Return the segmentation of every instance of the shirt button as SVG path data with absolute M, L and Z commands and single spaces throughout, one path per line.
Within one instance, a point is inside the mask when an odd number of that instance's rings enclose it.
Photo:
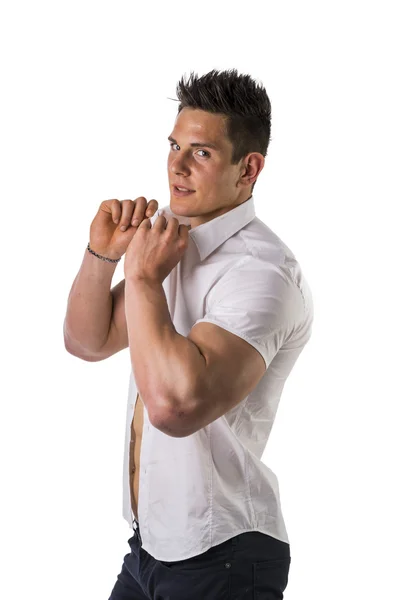
M 232 567 L 231 566 L 231 563 L 227 562 L 226 564 L 225 562 L 225 567 L 228 568 Z

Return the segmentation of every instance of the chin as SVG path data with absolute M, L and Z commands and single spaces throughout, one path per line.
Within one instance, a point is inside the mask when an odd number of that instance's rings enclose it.
M 189 210 L 193 208 L 190 202 L 187 198 L 178 198 L 171 194 L 170 197 L 170 207 L 172 211 L 177 213 L 178 214 L 184 214 Z

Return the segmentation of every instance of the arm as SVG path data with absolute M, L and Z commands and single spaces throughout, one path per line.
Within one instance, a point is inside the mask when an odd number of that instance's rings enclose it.
M 171 319 L 166 298 L 162 284 L 149 282 L 145 280 L 126 279 L 125 290 L 125 310 L 132 368 L 139 393 L 148 411 L 150 420 L 157 429 L 167 420 L 176 417 L 184 419 L 192 411 L 195 404 L 200 381 L 204 378 L 206 362 L 197 345 L 184 336 L 177 333 Z M 141 314 L 141 319 L 135 319 L 135 314 Z
M 162 432 L 173 437 L 184 437 L 197 431 L 223 415 L 244 399 L 256 386 L 265 373 L 266 363 L 261 354 L 245 340 L 213 324 L 201 323 L 194 326 L 187 337 L 177 333 L 171 320 L 165 295 L 162 285 L 149 282 L 126 280 L 126 313 L 131 361 L 137 387 L 148 411 L 151 424 Z M 140 311 L 142 318 L 136 321 L 133 329 L 133 318 L 136 311 Z
M 113 297 L 110 291 L 110 287 L 116 264 L 110 263 L 100 260 L 85 249 L 85 254 L 79 271 L 73 283 L 68 299 L 66 316 L 64 322 L 64 341 L 67 351 L 73 354 L 88 354 L 98 351 L 105 343 L 109 335 L 112 313 Z

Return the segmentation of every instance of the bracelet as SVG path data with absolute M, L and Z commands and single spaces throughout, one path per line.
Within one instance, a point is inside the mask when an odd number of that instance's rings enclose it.
M 88 251 L 97 257 L 105 261 L 113 263 L 118 263 L 121 259 L 122 258 L 115 259 L 111 259 L 100 255 L 93 251 L 90 247 L 90 242 L 88 242 L 87 249 Z

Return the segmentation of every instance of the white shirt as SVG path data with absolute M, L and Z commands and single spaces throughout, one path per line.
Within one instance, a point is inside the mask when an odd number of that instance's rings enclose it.
M 140 458 L 138 518 L 143 548 L 156 559 L 168 561 L 183 560 L 203 553 L 210 548 L 244 532 L 258 531 L 289 543 L 281 508 L 278 482 L 275 474 L 261 459 L 272 428 L 284 384 L 296 361 L 310 337 L 313 318 L 313 304 L 311 292 L 293 253 L 268 226 L 255 216 L 254 200 L 252 195 L 247 201 L 224 214 L 189 231 L 189 245 L 181 260 L 163 282 L 171 319 L 178 333 L 186 337 L 195 323 L 206 322 L 213 323 L 242 338 L 258 350 L 266 364 L 266 372 L 254 390 L 236 406 L 221 417 L 195 433 L 183 438 L 175 438 L 167 435 L 151 425 L 145 406 Z M 123 475 L 123 516 L 134 529 L 130 498 L 129 471 L 130 429 L 138 390 L 131 370 L 129 385 Z M 189 225 L 191 219 L 174 214 L 168 206 L 158 210 L 151 219 L 152 226 L 162 210 L 167 220 L 173 215 L 181 223 Z

